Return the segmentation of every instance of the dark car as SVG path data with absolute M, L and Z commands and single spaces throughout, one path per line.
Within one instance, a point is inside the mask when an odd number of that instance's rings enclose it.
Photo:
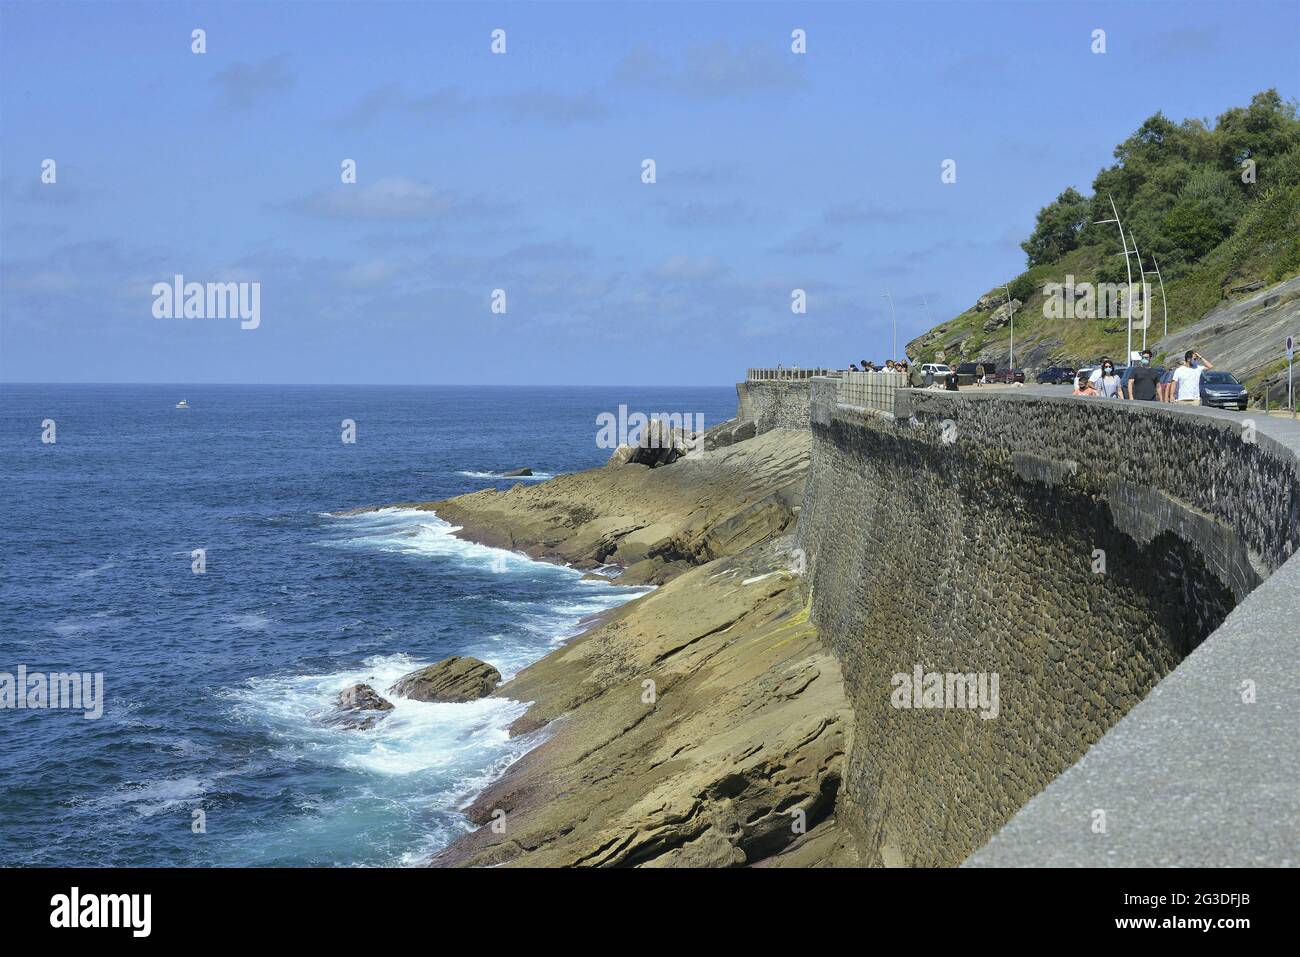
M 1036 375 L 1036 382 L 1040 384 L 1059 384 L 1073 382 L 1076 370 L 1066 367 L 1055 366 L 1041 371 Z
M 1200 395 L 1202 405 L 1226 409 L 1233 408 L 1243 411 L 1247 408 L 1248 394 L 1245 388 L 1231 372 L 1206 370 L 1200 376 Z
M 1024 371 L 1019 369 L 1001 369 L 988 373 L 988 380 L 992 382 L 1008 384 L 1015 383 L 1023 383 L 1027 380 Z

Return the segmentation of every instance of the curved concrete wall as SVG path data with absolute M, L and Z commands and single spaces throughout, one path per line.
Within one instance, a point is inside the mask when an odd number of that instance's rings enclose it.
M 897 418 L 836 406 L 834 381 L 815 380 L 808 401 L 814 455 L 796 538 L 807 555 L 813 619 L 841 661 L 855 713 L 855 734 L 844 788 L 845 816 L 884 864 L 959 864 L 1013 814 L 1074 762 L 1224 622 L 1230 611 L 1300 548 L 1300 497 L 1295 450 L 1270 421 L 1244 431 L 1242 416 L 1159 406 L 1081 401 L 1048 390 L 901 392 Z M 898 707 L 935 702 L 900 695 L 900 675 L 912 675 L 921 673 L 997 678 L 996 708 Z M 759 400 L 771 420 L 797 404 L 788 393 Z
M 790 382 L 774 381 L 760 381 L 737 383 L 738 419 L 754 421 L 758 435 L 776 428 L 808 430 L 810 410 L 810 379 Z

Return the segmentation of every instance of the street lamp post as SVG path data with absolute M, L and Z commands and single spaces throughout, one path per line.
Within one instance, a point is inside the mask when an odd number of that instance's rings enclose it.
M 1009 372 L 1011 373 L 1012 383 L 1014 380 L 1014 308 L 1011 303 L 1011 297 L 1009 291 L 1009 287 L 1004 285 L 1004 290 L 1006 294 L 1010 320 Z
M 1112 196 L 1108 195 L 1115 219 L 1098 221 L 1095 224 L 1104 224 L 1114 222 L 1119 229 L 1122 247 L 1126 262 L 1126 271 L 1130 293 L 1127 298 L 1128 302 L 1127 312 L 1128 324 L 1127 356 L 1131 356 L 1132 350 L 1132 297 L 1131 292 L 1132 288 L 1131 265 L 1129 259 L 1127 242 L 1120 218 Z
M 927 322 L 926 329 L 933 329 L 934 326 L 928 304 L 927 298 L 923 295 L 922 298 L 924 307 L 926 312 Z M 917 358 L 920 358 L 919 354 Z
M 888 299 L 891 307 L 891 323 L 892 333 L 890 358 L 897 361 L 896 332 L 896 316 L 892 296 L 890 292 L 886 291 L 883 297 Z
M 1147 274 L 1142 264 L 1135 236 L 1130 232 L 1129 237 L 1132 241 L 1134 257 L 1138 263 L 1139 267 L 1143 309 L 1143 327 L 1142 346 L 1145 351 L 1147 347 L 1147 331 L 1150 319 L 1149 300 L 1145 278 Z M 1125 364 L 1132 364 L 1131 353 Z M 1130 285 L 1129 298 L 1133 297 L 1133 291 Z
M 1167 301 L 1163 284 L 1163 280 L 1154 253 L 1152 257 L 1154 267 L 1159 281 L 1162 295 L 1162 306 L 1164 321 L 1164 336 L 1168 336 L 1167 319 Z

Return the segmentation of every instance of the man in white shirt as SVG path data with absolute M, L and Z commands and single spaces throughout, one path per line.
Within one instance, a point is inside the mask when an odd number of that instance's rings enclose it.
M 1198 353 L 1190 350 L 1185 353 L 1184 363 L 1174 371 L 1172 379 L 1175 402 L 1200 405 L 1201 400 L 1199 390 L 1201 375 L 1204 370 L 1214 367 Z

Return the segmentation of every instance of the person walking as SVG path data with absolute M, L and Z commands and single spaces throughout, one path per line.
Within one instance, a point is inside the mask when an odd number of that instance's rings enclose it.
M 1172 380 L 1172 385 L 1175 391 L 1174 399 L 1177 403 L 1199 405 L 1201 401 L 1200 394 L 1200 383 L 1202 371 L 1214 367 L 1197 352 L 1188 349 L 1184 357 L 1184 364 L 1175 371 Z
M 1097 390 L 1093 385 L 1089 378 L 1083 375 L 1078 375 L 1076 382 L 1076 386 L 1072 394 L 1076 396 L 1098 396 L 1099 394 Z
M 1113 362 L 1106 360 L 1102 364 L 1101 374 L 1096 384 L 1097 391 L 1102 397 L 1124 399 L 1121 377 L 1117 374 Z
M 1088 379 L 1096 388 L 1102 375 L 1103 367 L 1108 363 L 1113 363 L 1109 357 L 1103 356 L 1098 366 L 1093 369 Z
M 1157 397 L 1157 391 L 1161 376 L 1151 365 L 1153 355 L 1149 349 L 1144 349 L 1140 354 L 1139 365 L 1130 371 L 1127 388 L 1129 400 L 1154 401 Z
M 1172 402 L 1172 377 L 1177 367 L 1181 364 L 1181 360 L 1173 360 L 1161 375 L 1158 384 L 1157 396 L 1159 401 L 1164 402 Z

